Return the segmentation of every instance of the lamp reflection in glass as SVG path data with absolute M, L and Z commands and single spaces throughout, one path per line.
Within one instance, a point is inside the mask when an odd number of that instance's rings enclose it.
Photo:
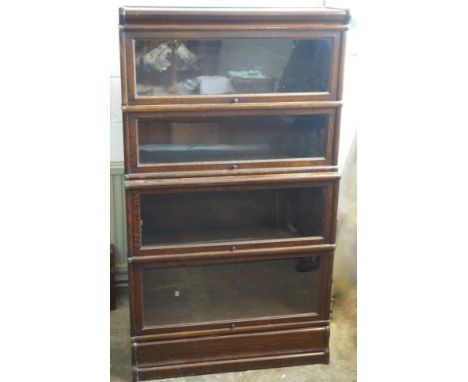
M 177 79 L 177 71 L 183 70 L 187 70 L 193 66 L 196 63 L 197 59 L 196 55 L 191 52 L 180 40 L 172 40 L 161 44 L 148 52 L 143 57 L 143 61 L 144 65 L 153 69 L 163 72 L 170 69 L 171 79 L 171 84 L 168 89 L 168 92 L 172 94 L 180 93 L 180 91 Z M 190 86 L 190 84 L 185 84 L 185 86 Z

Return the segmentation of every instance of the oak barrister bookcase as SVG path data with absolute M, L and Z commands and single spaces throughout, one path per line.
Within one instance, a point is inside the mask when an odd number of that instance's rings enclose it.
M 120 9 L 122 104 L 124 120 L 125 162 L 133 380 L 140 380 L 216 372 L 328 362 L 331 287 L 339 178 L 337 168 L 345 34 L 350 15 L 347 11 L 327 8 L 290 9 L 188 8 L 143 8 L 125 7 Z

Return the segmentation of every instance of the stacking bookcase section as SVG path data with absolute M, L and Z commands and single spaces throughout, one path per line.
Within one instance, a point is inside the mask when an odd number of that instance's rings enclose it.
M 317 363 L 329 363 L 328 345 L 329 333 L 328 327 L 312 327 L 300 329 L 250 333 L 219 336 L 148 342 L 143 342 L 133 347 L 133 357 L 135 364 L 133 371 L 133 379 L 140 380 L 221 372 L 229 370 L 240 370 L 279 367 Z
M 338 133 L 340 107 L 330 103 L 310 103 L 305 103 L 280 107 L 276 104 L 264 104 L 256 105 L 256 109 L 236 108 L 226 106 L 222 109 L 193 108 L 189 111 L 171 111 L 126 113 L 124 118 L 126 150 L 127 178 L 134 179 L 149 177 L 178 177 L 261 173 L 314 171 L 337 165 L 337 153 L 334 149 Z
M 125 7 L 120 9 L 120 43 L 124 136 L 129 288 L 132 348 L 133 381 L 228 371 L 329 362 L 330 306 L 339 181 L 337 170 L 346 25 L 350 17 L 347 10 L 323 8 L 179 8 Z
M 138 307 L 134 320 L 134 332 L 137 337 L 152 334 L 166 339 L 177 337 L 180 330 L 203 331 L 221 334 L 232 334 L 235 327 L 235 333 L 257 331 L 259 326 L 279 329 L 290 324 L 294 327 L 317 321 L 324 322 L 329 319 L 329 310 L 325 303 L 329 297 L 330 289 L 330 274 L 333 258 L 332 252 L 318 252 L 313 247 L 310 251 L 297 253 L 285 251 L 276 253 L 260 252 L 250 256 L 228 257 L 205 256 L 203 260 L 193 260 L 189 254 L 176 260 L 168 260 L 162 257 L 153 262 L 141 257 L 134 265 L 134 278 L 133 301 Z
M 139 377 L 147 376 L 152 378 L 220 371 L 229 365 L 237 369 L 256 368 L 328 361 L 329 321 L 329 306 L 333 252 L 283 253 L 253 255 L 246 259 L 226 259 L 165 261 L 164 256 L 155 262 L 142 260 L 133 264 L 132 297 L 134 315 L 133 320 L 135 374 Z
M 256 248 L 287 247 L 302 246 L 334 243 L 335 221 L 339 177 L 335 172 L 309 173 L 197 178 L 138 180 L 127 181 L 127 215 L 132 217 L 128 222 L 128 231 L 132 238 L 131 243 L 133 256 L 156 255 L 164 255 L 189 252 L 208 252 L 230 250 L 233 256 L 240 251 Z
M 343 10 L 304 9 L 272 10 L 213 8 L 205 12 L 194 9 L 182 9 L 168 8 L 149 11 L 143 8 L 122 8 L 121 13 L 121 46 L 122 72 L 126 74 L 122 81 L 123 99 L 129 105 L 208 103 L 235 103 L 242 102 L 332 100 L 340 98 L 341 85 L 340 80 L 344 34 L 349 17 L 348 12 Z

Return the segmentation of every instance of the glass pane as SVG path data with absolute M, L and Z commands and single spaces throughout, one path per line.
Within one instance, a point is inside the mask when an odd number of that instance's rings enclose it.
M 331 57 L 332 39 L 257 39 L 193 40 L 145 40 L 137 39 L 134 44 L 135 54 L 137 96 L 208 95 L 236 93 L 240 94 L 269 93 L 328 92 Z
M 294 115 L 290 116 L 273 116 L 209 118 L 198 120 L 177 119 L 165 120 L 138 120 L 139 161 L 141 164 L 162 163 L 172 163 L 206 161 L 256 160 L 267 159 L 308 158 L 324 157 L 325 152 L 328 115 Z
M 151 245 L 199 243 L 239 240 L 279 239 L 322 235 L 322 219 L 324 208 L 324 190 L 320 186 L 303 188 L 226 191 L 147 195 L 141 195 L 142 245 Z
M 262 317 L 280 315 L 285 315 L 317 312 L 318 308 L 320 277 L 320 256 L 309 256 L 300 258 L 238 263 L 185 266 L 169 268 L 148 268 L 143 271 L 143 311 L 145 326 Z

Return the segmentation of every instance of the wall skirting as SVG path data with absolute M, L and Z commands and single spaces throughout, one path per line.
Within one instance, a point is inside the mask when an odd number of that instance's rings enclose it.
M 125 283 L 127 280 L 127 242 L 126 221 L 125 200 L 124 177 L 124 163 L 120 161 L 110 162 L 110 243 L 114 244 L 116 281 L 118 283 Z

